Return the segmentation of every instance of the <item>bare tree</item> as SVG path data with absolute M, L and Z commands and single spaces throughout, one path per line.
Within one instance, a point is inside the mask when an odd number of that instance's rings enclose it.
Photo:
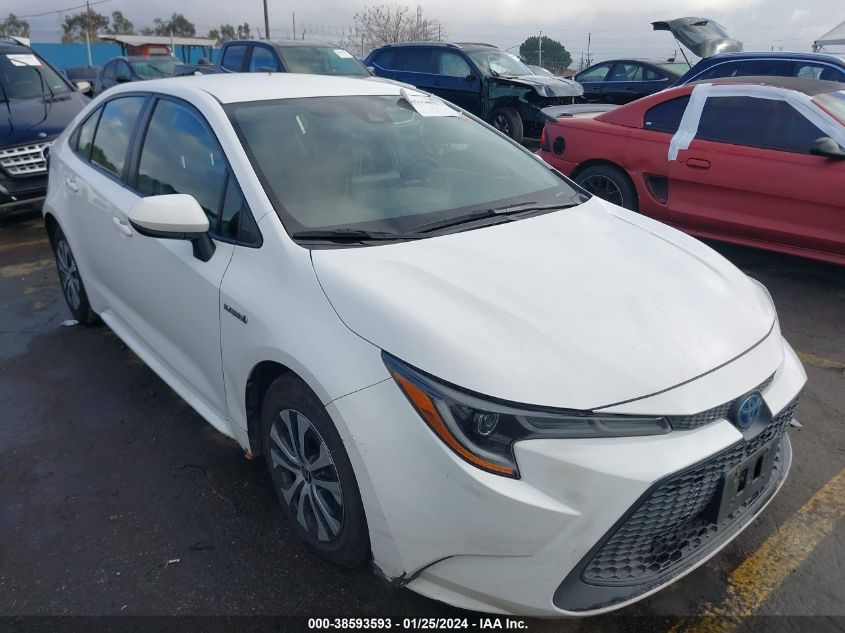
M 357 53 L 362 57 L 373 49 L 386 44 L 415 41 L 436 41 L 445 37 L 440 20 L 425 18 L 419 4 L 413 12 L 409 6 L 402 6 L 398 5 L 386 5 L 366 6 L 354 15 L 354 27 L 349 33 L 344 41 L 344 47 Z

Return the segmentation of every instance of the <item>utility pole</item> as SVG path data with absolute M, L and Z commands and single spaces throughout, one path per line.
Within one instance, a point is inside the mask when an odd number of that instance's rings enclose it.
M 587 64 L 588 66 L 592 65 L 592 61 L 590 52 L 591 44 L 591 33 L 592 32 L 588 33 L 587 54 Z
M 542 31 L 540 28 L 539 33 L 539 38 L 538 43 L 539 41 L 538 56 L 538 66 L 542 67 Z
M 269 23 L 268 8 L 268 0 L 263 0 L 264 19 L 265 27 L 265 35 L 266 39 L 270 39 Z
M 292 12 L 292 39 L 296 40 L 296 27 L 295 16 L 295 12 Z
M 89 67 L 93 66 L 92 57 L 91 47 L 90 42 L 90 36 L 91 16 L 90 3 L 86 0 L 86 26 L 85 31 L 86 43 L 88 62 Z

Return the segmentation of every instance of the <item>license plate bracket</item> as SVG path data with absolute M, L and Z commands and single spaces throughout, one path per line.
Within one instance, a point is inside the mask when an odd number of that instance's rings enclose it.
M 724 474 L 720 490 L 713 502 L 710 520 L 719 525 L 745 503 L 759 494 L 769 482 L 777 451 L 777 440 L 769 442 L 739 464 L 728 471 Z

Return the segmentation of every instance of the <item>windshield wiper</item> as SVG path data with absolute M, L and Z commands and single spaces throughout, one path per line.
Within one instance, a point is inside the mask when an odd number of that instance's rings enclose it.
M 501 222 L 510 221 L 510 216 L 548 210 L 564 209 L 576 205 L 570 202 L 561 204 L 539 204 L 532 202 L 520 204 L 493 208 L 444 219 L 419 226 L 414 231 L 418 233 L 426 233 L 491 218 L 502 218 Z
M 293 233 L 292 238 L 296 240 L 312 240 L 346 242 L 406 240 L 422 239 L 422 236 L 415 234 L 408 234 L 378 231 L 370 231 L 359 229 L 344 229 L 326 229 L 306 230 Z

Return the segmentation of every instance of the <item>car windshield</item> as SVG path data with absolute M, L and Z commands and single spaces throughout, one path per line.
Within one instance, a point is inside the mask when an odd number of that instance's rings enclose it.
M 69 92 L 72 88 L 58 74 L 39 57 L 32 52 L 0 53 L 0 101 L 12 99 L 21 99 L 34 98 Z
M 690 70 L 690 65 L 684 62 L 679 63 L 664 63 L 659 65 L 660 68 L 666 72 L 678 77 L 682 76 L 685 73 Z
M 315 46 L 285 46 L 277 49 L 288 72 L 309 74 L 332 75 L 368 77 L 369 73 L 365 66 L 346 50 L 339 48 Z
M 838 91 L 828 93 L 820 94 L 814 97 L 813 101 L 845 125 L 845 91 Z
M 485 74 L 491 74 L 513 76 L 533 75 L 534 73 L 514 55 L 510 53 L 498 50 L 478 50 L 468 52 L 469 57 L 476 63 Z
M 256 171 L 289 233 L 307 230 L 357 230 L 409 233 L 428 225 L 516 204 L 570 206 L 584 200 L 574 187 L 527 152 L 480 123 L 440 102 L 439 110 L 456 116 L 422 116 L 400 96 L 342 96 L 243 103 L 226 106 L 230 117 Z
M 556 76 L 552 72 L 544 68 L 537 66 L 533 65 L 529 65 L 528 68 L 535 74 L 540 76 L 544 76 L 551 77 Z
M 167 57 L 158 59 L 154 57 L 151 57 L 143 60 L 133 61 L 129 62 L 136 74 L 142 79 L 152 79 L 172 76 L 175 67 L 180 62 L 176 59 Z

